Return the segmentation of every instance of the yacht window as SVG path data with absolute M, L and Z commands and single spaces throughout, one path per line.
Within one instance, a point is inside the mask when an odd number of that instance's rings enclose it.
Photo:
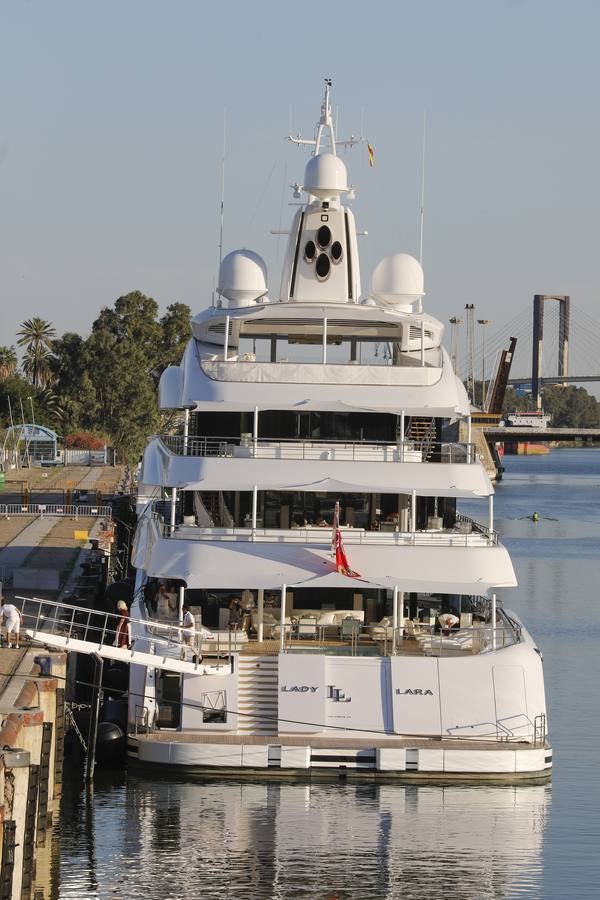
M 226 691 L 222 690 L 201 693 L 201 703 L 203 723 L 225 723 L 227 720 L 227 698 Z
M 402 350 L 405 333 L 415 325 L 378 321 L 365 321 L 342 318 L 328 318 L 327 331 L 327 364 L 345 364 L 379 366 L 414 366 L 420 364 L 420 347 L 413 346 L 410 353 Z M 241 361 L 247 355 L 254 362 L 291 362 L 320 363 L 322 358 L 323 320 L 313 317 L 290 319 L 253 317 L 241 323 L 238 347 L 238 356 Z M 316 262 L 317 273 L 323 278 L 330 272 L 331 263 L 327 254 L 318 254 Z M 428 359 L 427 364 L 439 364 Z
M 316 251 L 316 247 L 314 241 L 308 241 L 305 246 L 304 254 L 306 261 L 312 262 L 315 256 Z
M 331 240 L 331 232 L 330 228 L 326 225 L 322 225 L 318 230 L 317 235 L 317 242 L 322 249 L 326 248 L 329 244 Z
M 343 251 L 342 250 L 342 244 L 338 241 L 334 241 L 331 247 L 331 257 L 334 262 L 338 262 L 341 260 Z
M 326 279 L 329 274 L 331 264 L 327 254 L 323 253 L 318 256 L 316 263 L 316 272 L 318 277 L 323 280 Z

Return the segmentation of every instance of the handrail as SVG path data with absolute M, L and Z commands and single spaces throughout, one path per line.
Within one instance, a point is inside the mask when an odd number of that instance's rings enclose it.
M 310 635 L 309 616 L 285 626 L 284 652 L 327 653 L 335 654 L 338 647 L 347 646 L 351 656 L 362 655 L 360 651 L 366 651 L 366 655 L 373 655 L 373 647 L 378 648 L 378 656 L 403 655 L 403 641 L 415 640 L 422 655 L 439 658 L 470 654 L 478 654 L 496 651 L 520 642 L 521 638 L 508 622 L 494 627 L 488 623 L 461 628 L 448 634 L 432 632 L 430 626 L 416 627 L 415 623 L 408 623 L 395 629 L 391 623 L 387 625 L 378 623 L 362 624 L 357 618 L 345 635 L 341 625 L 320 625 L 315 615 L 314 634 Z M 335 643 L 327 642 L 333 629 Z M 298 631 L 298 621 L 304 629 L 303 633 Z
M 103 646 L 113 645 L 116 638 L 119 623 L 122 617 L 118 614 L 99 611 L 86 607 L 42 599 L 17 596 L 13 599 L 23 617 L 24 627 L 30 627 L 37 632 L 48 631 L 52 632 L 59 631 L 68 638 L 73 637 Z M 140 627 L 149 641 L 160 647 L 162 654 L 167 650 L 179 652 L 182 644 L 182 625 L 128 617 L 130 625 Z M 201 643 L 206 634 L 206 630 L 185 629 L 192 637 L 194 644 Z
M 485 525 L 477 521 L 472 518 L 456 512 L 456 520 L 458 523 L 462 523 L 470 525 L 474 531 L 486 536 L 491 543 L 498 543 L 498 532 L 491 530 Z
M 320 440 L 293 438 L 258 439 L 255 444 L 250 438 L 223 436 L 197 436 L 185 438 L 181 435 L 158 434 L 153 437 L 159 440 L 167 451 L 179 456 L 214 457 L 280 458 L 309 460 L 324 459 L 351 461 L 414 462 L 425 462 L 424 454 L 412 440 L 382 441 L 352 441 L 341 439 L 328 439 Z M 466 442 L 432 441 L 427 447 L 428 463 L 467 464 L 475 462 L 478 457 L 475 443 Z
M 180 540 L 216 541 L 312 544 L 330 545 L 331 541 L 331 526 L 324 528 L 255 529 L 249 527 L 215 528 L 194 527 L 179 523 L 174 533 L 159 514 L 155 513 L 156 519 L 164 537 Z M 452 530 L 428 530 L 411 532 L 395 531 L 368 531 L 356 528 L 341 527 L 345 545 L 445 546 L 466 547 L 470 546 L 495 545 L 500 541 L 497 532 L 478 532 L 464 533 Z

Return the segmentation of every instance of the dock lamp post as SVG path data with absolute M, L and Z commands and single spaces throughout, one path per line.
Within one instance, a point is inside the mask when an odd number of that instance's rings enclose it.
M 482 326 L 482 376 L 481 399 L 481 409 L 485 412 L 486 393 L 485 386 L 486 388 L 485 377 L 485 342 L 486 326 L 490 325 L 492 320 L 484 319 L 478 319 L 477 323 Z
M 450 339 L 450 354 L 454 372 L 457 374 L 458 354 L 458 327 L 464 323 L 464 320 L 452 315 L 449 320 L 451 326 Z

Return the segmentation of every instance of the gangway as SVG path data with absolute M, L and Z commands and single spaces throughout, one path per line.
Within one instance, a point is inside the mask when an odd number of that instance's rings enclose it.
M 143 643 L 148 645 L 149 650 L 137 650 L 133 641 L 130 648 L 114 646 L 120 615 L 38 598 L 28 598 L 17 596 L 13 601 L 23 617 L 22 633 L 32 640 L 59 650 L 99 656 L 105 659 L 173 672 L 199 674 L 223 674 L 224 669 L 230 666 L 230 660 L 211 666 L 204 666 L 198 653 L 195 661 L 180 658 L 182 647 L 182 627 L 143 619 L 129 619 L 133 634 L 142 637 Z M 197 648 L 209 632 L 203 629 L 192 631 L 192 645 Z

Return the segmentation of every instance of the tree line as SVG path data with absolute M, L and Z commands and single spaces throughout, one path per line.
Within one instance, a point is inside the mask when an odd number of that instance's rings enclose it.
M 544 412 L 551 416 L 551 424 L 557 427 L 600 428 L 600 402 L 584 388 L 573 385 L 545 385 L 542 400 Z M 506 392 L 504 404 L 504 416 L 514 412 L 525 412 L 531 410 L 531 395 L 520 395 L 514 389 L 509 387 Z
M 66 332 L 59 338 L 52 323 L 35 316 L 23 322 L 16 336 L 16 345 L 24 350 L 20 367 L 15 346 L 0 346 L 0 422 L 5 429 L 10 423 L 10 409 L 15 424 L 35 418 L 36 423 L 48 426 L 64 437 L 77 432 L 90 432 L 115 446 L 121 458 L 134 461 L 143 448 L 148 435 L 167 425 L 157 407 L 157 386 L 161 373 L 169 365 L 179 363 L 191 333 L 191 309 L 181 302 L 170 304 L 161 318 L 157 302 L 137 290 L 118 298 L 112 308 L 104 307 L 93 323 L 87 339 L 74 332 Z

